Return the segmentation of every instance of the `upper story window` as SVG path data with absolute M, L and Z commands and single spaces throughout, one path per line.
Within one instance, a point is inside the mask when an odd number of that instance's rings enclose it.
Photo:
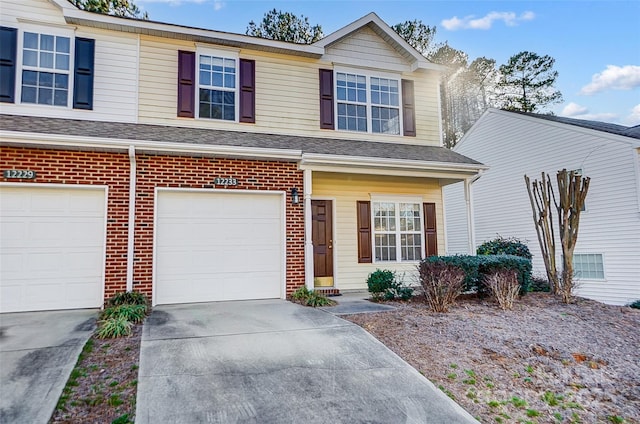
M 29 103 L 62 106 L 68 106 L 69 99 L 71 51 L 71 41 L 69 37 L 31 32 L 23 32 L 22 63 L 21 103 Z
M 336 72 L 336 91 L 337 129 L 352 131 L 367 132 L 399 135 L 401 131 L 400 118 L 400 80 L 374 75 L 368 75 L 356 73 Z
M 232 121 L 236 121 L 238 100 L 237 102 L 237 78 L 238 74 L 237 69 L 237 61 L 235 58 L 212 55 L 199 54 L 198 58 L 199 98 L 198 117 L 203 118 L 218 119 Z

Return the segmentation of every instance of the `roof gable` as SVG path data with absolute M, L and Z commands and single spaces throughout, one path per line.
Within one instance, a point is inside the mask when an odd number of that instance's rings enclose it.
M 484 122 L 490 114 L 496 114 L 514 119 L 522 119 L 540 124 L 547 125 L 558 126 L 568 130 L 591 133 L 591 135 L 629 144 L 635 148 L 640 148 L 640 126 L 630 127 L 604 122 L 583 120 L 556 116 L 503 110 L 490 108 L 477 120 L 471 128 L 454 148 L 456 150 L 470 139 L 473 139 L 473 133 L 477 131 L 479 127 L 484 126 Z
M 415 49 L 410 45 L 379 17 L 372 12 L 328 35 L 311 45 L 324 48 L 328 53 L 332 47 L 339 44 L 349 37 L 353 37 L 365 27 L 374 33 L 392 50 L 407 63 L 411 64 L 411 71 L 420 68 L 438 70 L 444 69 L 441 66 L 430 62 Z

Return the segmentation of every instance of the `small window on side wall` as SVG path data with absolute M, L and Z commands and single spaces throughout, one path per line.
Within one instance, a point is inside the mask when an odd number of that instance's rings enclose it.
M 576 278 L 580 279 L 597 280 L 605 280 L 604 271 L 604 266 L 603 255 L 599 253 L 589 253 L 587 254 L 574 254 L 573 259 L 574 270 Z

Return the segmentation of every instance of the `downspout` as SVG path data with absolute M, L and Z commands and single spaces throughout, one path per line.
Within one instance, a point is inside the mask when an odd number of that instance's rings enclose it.
M 475 248 L 476 244 L 475 235 L 475 227 L 473 209 L 473 201 L 471 189 L 471 185 L 481 177 L 483 172 L 482 170 L 479 170 L 478 174 L 472 177 L 468 178 L 464 180 L 464 192 L 466 204 L 467 216 L 467 220 L 468 240 L 469 244 L 468 246 L 470 255 L 475 255 Z
M 129 148 L 130 170 L 129 204 L 128 229 L 127 265 L 126 287 L 126 291 L 129 292 L 133 291 L 134 252 L 135 218 L 135 206 L 136 184 L 136 153 L 134 145 L 130 145 Z
M 314 270 L 313 251 L 312 228 L 312 209 L 311 205 L 312 183 L 312 171 L 309 169 L 304 169 L 304 186 L 303 190 L 304 206 L 304 227 L 305 243 L 304 247 L 305 263 L 305 285 L 308 290 L 314 290 Z

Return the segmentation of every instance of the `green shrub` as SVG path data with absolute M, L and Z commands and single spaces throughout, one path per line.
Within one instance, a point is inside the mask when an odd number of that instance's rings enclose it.
M 630 307 L 636 309 L 640 309 L 640 300 L 636 300 L 628 305 Z
M 291 296 L 292 300 L 300 301 L 305 300 L 307 299 L 312 292 L 307 289 L 306 286 L 302 286 L 292 293 Z
M 494 239 L 485 242 L 478 247 L 476 253 L 479 255 L 512 255 L 532 259 L 532 256 L 527 245 L 517 238 L 513 237 L 509 238 L 504 238 L 499 236 Z
M 97 337 L 102 339 L 107 338 L 116 338 L 130 335 L 133 324 L 125 318 L 121 317 L 116 318 L 110 318 L 103 320 L 99 322 L 99 327 L 96 333 Z
M 105 309 L 102 314 L 102 319 L 117 318 L 123 318 L 129 321 L 134 323 L 138 323 L 143 321 L 146 315 L 147 311 L 147 306 L 144 304 L 122 304 L 117 306 L 113 306 Z
M 336 303 L 317 291 L 312 291 L 306 299 L 305 304 L 306 306 L 317 307 L 326 306 L 330 306 Z
M 368 275 L 367 282 L 368 290 L 371 294 L 371 296 L 374 301 L 387 300 L 393 300 L 399 298 L 403 300 L 409 300 L 413 295 L 413 289 L 404 285 L 400 278 L 399 280 L 396 274 L 389 270 L 377 270 Z
M 511 269 L 516 271 L 518 275 L 518 281 L 520 285 L 520 294 L 528 293 L 531 283 L 531 260 L 513 255 L 480 255 L 476 256 L 466 255 L 456 255 L 452 256 L 435 256 L 429 257 L 423 260 L 420 265 L 425 262 L 429 263 L 442 262 L 461 268 L 465 275 L 463 283 L 465 292 L 475 292 L 481 295 L 487 295 L 488 291 L 486 287 L 483 283 L 484 277 L 497 270 L 506 269 Z
M 125 304 L 136 305 L 148 305 L 148 300 L 145 294 L 138 292 L 132 291 L 130 292 L 121 292 L 117 293 L 109 299 L 107 301 L 106 306 L 116 306 Z
M 310 291 L 304 286 L 298 289 L 291 294 L 291 300 L 297 303 L 307 306 L 315 307 L 326 306 L 330 306 L 336 303 L 321 293 L 317 291 Z
M 531 279 L 531 283 L 529 289 L 529 291 L 534 292 L 550 292 L 550 286 L 549 282 L 546 277 L 537 276 L 533 276 Z
M 458 296 L 462 293 L 465 274 L 463 270 L 456 266 L 442 261 L 423 260 L 419 265 L 419 279 L 422 286 L 425 298 L 431 309 L 436 312 L 447 312 L 450 306 L 454 304 Z
M 380 300 L 385 297 L 385 293 L 393 287 L 395 283 L 395 276 L 393 272 L 389 270 L 383 270 L 377 269 L 377 270 L 368 275 L 367 282 L 368 290 L 374 300 Z

